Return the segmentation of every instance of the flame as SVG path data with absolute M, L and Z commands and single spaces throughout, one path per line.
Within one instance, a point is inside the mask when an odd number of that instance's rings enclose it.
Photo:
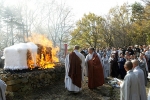
M 52 41 L 49 40 L 46 36 L 39 34 L 32 34 L 34 35 L 30 35 L 32 36 L 28 38 L 27 41 L 35 43 L 38 47 L 38 49 L 36 57 L 36 65 L 34 64 L 34 60 L 33 62 L 31 55 L 32 56 L 30 52 L 28 50 L 27 59 L 27 63 L 29 68 L 32 69 L 36 66 L 38 66 L 40 69 L 53 68 L 55 64 L 54 63 L 54 62 L 58 62 L 59 60 L 57 56 L 56 55 L 59 50 L 59 48 L 58 47 L 54 47 Z

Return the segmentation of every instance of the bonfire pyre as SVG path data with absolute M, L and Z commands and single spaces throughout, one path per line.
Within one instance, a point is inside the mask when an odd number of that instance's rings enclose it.
M 36 68 L 41 69 L 52 68 L 56 65 L 53 63 L 58 62 L 58 58 L 57 58 L 56 54 L 59 49 L 54 47 L 53 46 L 52 42 L 46 38 L 46 37 L 42 35 L 37 35 L 37 34 L 28 38 L 29 43 L 22 43 L 9 47 L 5 48 L 4 52 L 5 60 L 5 64 L 4 69 L 20 70 L 25 69 L 32 69 Z
M 58 57 L 56 56 L 57 52 L 59 49 L 58 47 L 54 47 L 52 41 L 51 41 L 47 38 L 46 37 L 46 36 L 34 34 L 35 35 L 33 35 L 27 39 L 29 40 L 28 41 L 32 42 L 36 44 L 38 48 L 37 50 L 36 61 L 36 65 L 34 65 L 31 55 L 30 51 L 28 51 L 27 55 L 27 59 L 28 67 L 32 69 L 32 68 L 36 67 L 34 66 L 41 68 L 39 69 L 53 68 L 54 64 L 55 65 L 54 63 L 59 61 Z
M 32 69 L 33 68 L 37 67 L 41 69 L 49 68 L 54 66 L 54 63 L 52 59 L 52 48 L 50 47 L 45 47 L 40 44 L 37 44 L 38 47 L 37 52 L 36 61 L 36 65 L 34 65 L 34 63 L 32 59 L 32 55 L 30 51 L 31 50 L 28 50 L 27 55 L 27 63 L 28 67 Z

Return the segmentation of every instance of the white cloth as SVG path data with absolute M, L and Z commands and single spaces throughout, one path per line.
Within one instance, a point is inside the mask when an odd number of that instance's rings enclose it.
M 109 60 L 107 56 L 106 57 L 102 57 L 103 69 L 104 74 L 104 78 L 107 78 L 109 75 L 109 71 L 110 73 L 109 68 L 110 70 L 109 65 Z
M 146 92 L 145 85 L 144 74 L 143 70 L 141 70 L 139 66 L 135 67 L 133 70 L 134 74 L 138 77 L 139 81 L 140 91 L 140 96 L 141 100 L 147 100 Z
M 28 66 L 27 65 L 27 51 L 29 50 L 31 53 L 32 58 L 34 62 L 35 67 L 36 65 L 36 61 L 37 49 L 38 49 L 37 45 L 33 44 L 35 43 L 30 42 L 28 43 L 21 43 L 8 47 L 7 46 L 4 50 L 5 64 L 4 69 L 6 70 L 10 69 L 11 70 L 18 70 L 27 69 L 30 67 Z
M 94 54 L 94 51 L 91 55 L 90 53 L 86 56 L 85 61 L 85 66 L 86 64 L 85 71 L 85 76 L 88 76 L 88 61 L 92 59 Z M 97 53 L 97 54 L 102 65 L 103 67 L 102 59 L 100 55 L 100 54 Z
M 78 92 L 82 90 L 83 89 L 78 87 L 72 83 L 72 79 L 68 76 L 70 66 L 69 61 L 69 55 L 67 55 L 65 61 L 65 68 L 66 72 L 65 77 L 65 88 L 67 88 L 69 92 L 70 91 Z M 76 50 L 74 50 L 75 54 L 81 59 L 82 63 L 81 62 L 82 74 L 82 82 L 84 78 L 83 71 L 84 67 L 85 69 L 85 58 L 81 53 Z
M 132 70 L 128 71 L 124 79 L 124 80 L 120 85 L 120 92 L 121 94 L 120 97 L 121 95 L 120 100 L 140 100 L 140 96 L 139 85 L 138 79 L 135 74 L 134 74 Z

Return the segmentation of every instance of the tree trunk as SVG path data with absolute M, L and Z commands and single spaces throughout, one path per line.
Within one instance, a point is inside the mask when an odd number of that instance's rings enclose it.
M 59 49 L 59 54 L 62 54 L 61 53 L 62 49 L 61 46 L 62 48 L 61 44 L 61 40 L 60 42 L 59 46 L 60 44 Z M 60 55 L 59 56 L 59 62 L 61 58 L 61 55 Z
M 94 47 L 96 51 L 97 43 L 97 39 L 95 39 Z
M 24 28 L 24 24 L 22 22 L 23 30 L 23 42 L 25 42 L 25 33 Z
M 13 19 L 11 17 L 11 38 L 12 42 L 11 40 L 11 45 L 14 45 L 14 41 L 13 34 Z

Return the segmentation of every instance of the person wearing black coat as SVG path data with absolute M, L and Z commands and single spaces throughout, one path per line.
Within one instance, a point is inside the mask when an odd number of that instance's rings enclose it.
M 126 59 L 125 59 L 123 54 L 121 52 L 119 59 L 118 60 L 119 72 L 119 73 L 121 77 L 121 79 L 125 79 L 124 78 L 126 74 L 126 72 L 124 68 L 124 65 L 126 61 Z
M 118 62 L 118 59 L 116 59 L 115 54 L 112 54 L 110 61 L 110 76 L 115 77 L 117 78 L 119 74 L 119 69 L 118 64 L 117 60 Z
M 129 52 L 129 55 L 134 55 L 134 52 L 131 48 L 130 46 L 127 51 Z

